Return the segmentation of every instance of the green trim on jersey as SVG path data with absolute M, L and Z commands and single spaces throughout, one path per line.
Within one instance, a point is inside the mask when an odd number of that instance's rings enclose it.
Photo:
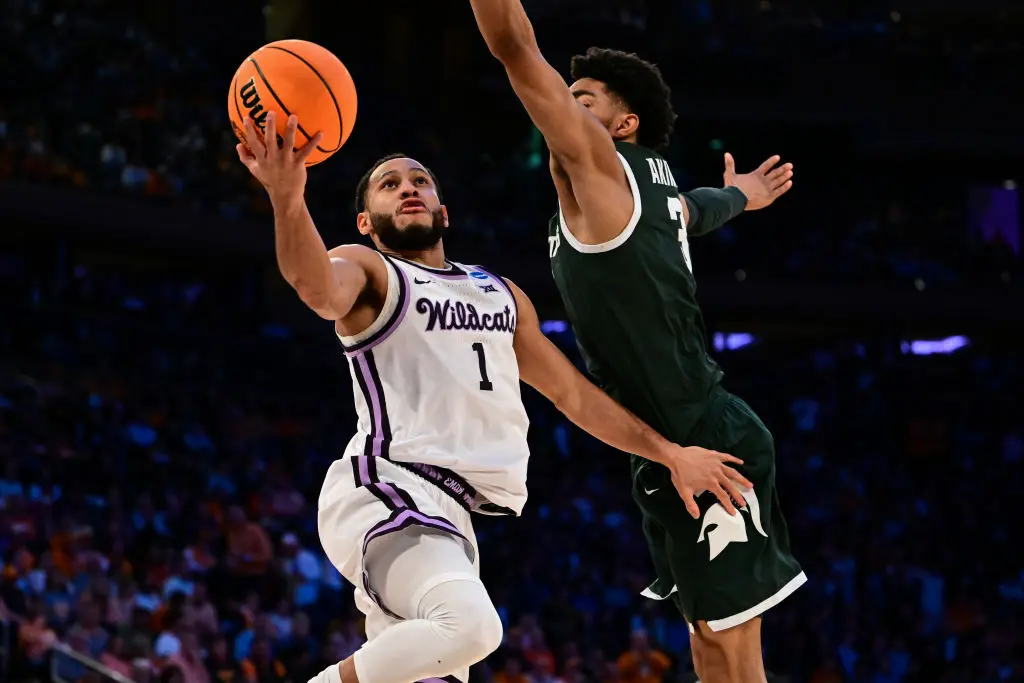
M 721 381 L 722 371 L 707 352 L 705 325 L 696 297 L 696 285 L 691 268 L 682 203 L 668 163 L 654 151 L 626 143 L 615 143 L 634 197 L 634 215 L 622 234 L 603 245 L 581 245 L 564 226 L 561 211 L 550 221 L 548 242 L 553 275 L 588 370 L 607 392 L 670 440 L 683 443 L 703 411 L 711 391 Z

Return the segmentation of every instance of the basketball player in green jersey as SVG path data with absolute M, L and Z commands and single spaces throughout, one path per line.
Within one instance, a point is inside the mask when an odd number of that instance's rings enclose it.
M 703 319 L 697 301 L 686 236 L 710 230 L 741 211 L 765 207 L 792 186 L 792 166 L 773 157 L 752 174 L 736 175 L 731 157 L 726 156 L 726 189 L 680 194 L 667 162 L 657 153 L 666 146 L 675 120 L 668 89 L 656 67 L 626 53 L 592 49 L 572 62 L 574 82 L 570 87 L 542 56 L 520 0 L 470 0 L 477 23 L 493 55 L 503 64 L 513 87 L 549 146 L 551 171 L 560 205 L 550 227 L 549 248 L 553 273 L 588 368 L 610 394 L 670 440 L 730 452 L 744 461 L 741 471 L 755 486 L 742 492 L 741 510 L 732 516 L 711 495 L 698 491 L 675 492 L 667 469 L 634 456 L 633 493 L 643 514 L 643 525 L 657 571 L 657 579 L 644 593 L 649 597 L 674 600 L 691 626 L 693 662 L 702 683 L 765 683 L 761 649 L 760 615 L 795 591 L 807 579 L 792 554 L 775 487 L 775 455 L 772 435 L 748 405 L 721 387 L 722 372 L 707 352 Z

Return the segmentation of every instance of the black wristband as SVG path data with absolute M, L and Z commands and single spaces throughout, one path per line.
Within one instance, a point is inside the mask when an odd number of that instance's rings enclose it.
M 705 234 L 718 228 L 745 211 L 747 204 L 747 197 L 736 187 L 724 188 L 698 188 L 683 195 L 696 206 L 696 218 L 688 227 L 688 232 L 695 235 Z
M 738 188 L 734 186 L 730 186 L 723 189 L 723 193 L 728 197 L 729 205 L 730 219 L 734 218 L 745 211 L 748 203 L 748 199 L 744 193 Z

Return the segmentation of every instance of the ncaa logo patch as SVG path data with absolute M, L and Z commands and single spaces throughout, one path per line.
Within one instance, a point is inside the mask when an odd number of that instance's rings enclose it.
M 473 271 L 469 273 L 469 276 L 475 279 L 481 280 L 485 280 L 489 278 L 488 274 L 478 271 Z

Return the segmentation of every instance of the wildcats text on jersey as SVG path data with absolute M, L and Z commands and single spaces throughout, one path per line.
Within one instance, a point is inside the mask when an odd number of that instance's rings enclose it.
M 474 304 L 458 301 L 453 304 L 450 299 L 439 300 L 422 297 L 416 303 L 416 311 L 427 316 L 425 331 L 442 330 L 492 331 L 514 333 L 517 320 L 508 305 L 502 311 L 493 313 L 480 313 Z M 489 291 L 497 292 L 499 290 L 488 284 Z

